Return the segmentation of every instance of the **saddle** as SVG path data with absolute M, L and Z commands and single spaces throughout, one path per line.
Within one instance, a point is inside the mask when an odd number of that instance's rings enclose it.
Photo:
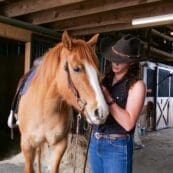
M 9 128 L 13 128 L 17 126 L 18 126 L 18 120 L 17 116 L 19 103 L 21 98 L 21 96 L 25 94 L 31 82 L 31 81 L 35 75 L 36 69 L 36 67 L 34 67 L 29 70 L 31 71 L 29 71 L 21 77 L 18 83 L 18 85 L 16 91 L 16 92 L 12 101 L 10 112 L 8 119 L 8 122 L 7 123 Z

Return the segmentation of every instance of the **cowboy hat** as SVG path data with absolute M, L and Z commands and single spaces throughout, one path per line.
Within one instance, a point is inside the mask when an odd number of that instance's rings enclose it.
M 142 61 L 140 54 L 141 47 L 141 43 L 140 39 L 139 39 L 132 35 L 128 34 L 124 36 L 119 40 L 115 43 L 113 45 L 112 39 L 109 40 L 108 38 L 106 41 L 110 46 L 104 50 L 102 48 L 101 53 L 107 60 L 108 60 L 112 62 L 119 63 L 124 63 L 137 62 Z M 102 42 L 105 41 L 105 40 L 101 40 L 101 47 L 103 47 L 102 44 L 106 44 Z

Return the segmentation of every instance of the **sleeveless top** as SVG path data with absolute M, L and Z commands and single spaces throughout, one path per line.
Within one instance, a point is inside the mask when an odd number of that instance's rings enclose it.
M 129 78 L 126 76 L 125 76 L 119 81 L 113 85 L 112 86 L 113 76 L 112 74 L 110 77 L 106 77 L 103 81 L 103 85 L 107 88 L 112 97 L 121 108 L 125 108 L 127 101 L 128 94 L 129 88 L 130 78 Z M 95 132 L 97 132 L 105 134 L 120 134 L 133 133 L 135 128 L 135 127 L 129 132 L 128 132 L 115 120 L 111 114 L 110 113 L 105 123 L 101 125 L 94 125 L 93 129 L 94 129 Z

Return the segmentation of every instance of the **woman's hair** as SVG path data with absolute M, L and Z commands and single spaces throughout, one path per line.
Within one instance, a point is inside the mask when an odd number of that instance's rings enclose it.
M 129 66 L 129 69 L 126 75 L 125 76 L 129 78 L 129 82 L 127 87 L 129 87 L 129 88 L 133 86 L 133 84 L 137 83 L 135 82 L 141 79 L 141 70 L 140 63 L 138 62 L 136 63 L 134 63 Z M 112 67 L 111 65 L 109 72 L 106 74 L 104 79 L 103 80 L 103 85 L 107 81 L 109 81 L 108 83 L 109 83 L 110 84 L 110 80 L 111 82 L 112 81 L 114 74 L 113 70 L 112 72 Z
M 130 80 L 129 87 L 129 88 L 133 86 L 134 83 L 137 83 L 135 82 L 141 79 L 141 70 L 140 63 L 138 62 L 136 63 L 134 63 L 129 66 L 129 69 L 126 75 Z

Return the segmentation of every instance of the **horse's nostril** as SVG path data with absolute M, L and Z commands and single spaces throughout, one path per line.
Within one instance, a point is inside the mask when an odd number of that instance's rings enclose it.
M 96 117 L 99 117 L 99 109 L 96 109 L 94 112 Z

